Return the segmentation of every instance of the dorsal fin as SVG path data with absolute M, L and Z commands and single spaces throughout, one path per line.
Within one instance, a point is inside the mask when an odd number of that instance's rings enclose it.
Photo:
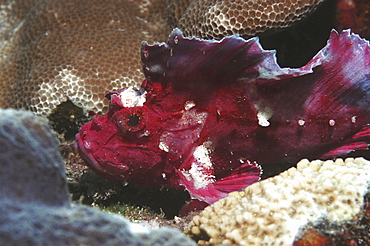
M 174 29 L 169 38 L 168 42 L 159 44 L 149 45 L 143 41 L 141 51 L 143 70 L 147 80 L 155 81 L 159 81 L 165 84 L 169 83 L 175 88 L 198 90 L 202 88 L 211 89 L 217 85 L 221 85 L 236 82 L 241 78 L 253 78 L 258 77 L 258 69 L 261 65 L 266 66 L 265 70 L 277 70 L 276 63 L 271 63 L 272 67 L 269 67 L 270 63 L 264 61 L 275 60 L 275 52 L 263 50 L 257 38 L 253 38 L 246 41 L 242 37 L 234 36 L 227 37 L 219 41 L 208 40 L 204 40 L 196 38 L 188 38 L 184 37 L 179 29 Z
M 368 106 L 370 102 L 370 48 L 369 41 L 362 39 L 357 34 L 351 34 L 349 30 L 344 31 L 339 35 L 334 29 L 326 46 L 306 65 L 301 68 L 296 69 L 292 69 L 287 73 L 282 69 L 276 69 L 273 74 L 269 70 L 261 76 L 252 79 L 247 77 L 244 84 L 249 95 L 257 104 L 261 104 L 261 108 L 270 108 L 277 115 L 288 119 L 293 116 L 300 117 L 309 114 L 327 114 L 335 112 L 339 114 L 344 113 L 355 108 L 369 112 Z M 260 70 L 266 68 L 261 66 Z

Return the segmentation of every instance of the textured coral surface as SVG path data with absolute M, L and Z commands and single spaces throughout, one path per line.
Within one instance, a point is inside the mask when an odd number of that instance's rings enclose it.
M 213 0 L 198 0 L 192 2 L 181 17 L 179 21 L 178 27 L 184 31 L 185 36 L 193 36 L 205 38 L 218 38 L 234 34 L 252 36 L 263 32 L 287 27 L 299 20 L 313 10 L 313 6 L 320 4 L 324 0 L 245 0 L 235 1 Z
M 0 107 L 13 107 L 30 109 L 41 115 L 48 115 L 57 105 L 69 99 L 76 105 L 85 109 L 100 112 L 106 112 L 108 101 L 103 99 L 106 92 L 134 85 L 139 86 L 143 79 L 141 71 L 139 48 L 141 41 L 164 41 L 174 26 L 180 26 L 189 35 L 195 35 L 203 37 L 219 37 L 234 33 L 250 36 L 271 29 L 283 28 L 302 18 L 314 9 L 322 1 L 318 0 L 292 1 L 280 1 L 276 0 L 264 1 L 228 1 L 204 0 L 194 1 L 189 0 L 175 1 L 163 0 L 143 1 L 121 0 L 63 0 L 1 0 L 0 20 L 2 27 L 0 31 Z
M 347 158 L 346 160 L 338 159 L 334 161 L 313 161 L 303 160 L 297 164 L 297 168 L 292 168 L 274 177 L 256 183 L 248 187 L 243 192 L 233 192 L 226 198 L 206 208 L 199 216 L 195 216 L 188 233 L 202 245 L 215 245 L 219 244 L 232 245 L 292 245 L 300 227 L 310 222 L 314 224 L 319 221 L 325 219 L 331 224 L 339 224 L 352 219 L 359 214 L 364 203 L 364 197 L 370 182 L 370 162 L 362 158 Z
M 129 85 L 137 85 L 143 78 L 141 71 L 139 46 L 142 40 L 153 40 L 151 34 L 145 31 L 147 25 L 145 20 L 139 17 L 139 8 L 129 1 L 55 1 L 30 1 L 12 1 L 7 5 L 3 5 L 2 21 L 9 24 L 8 28 L 2 29 L 1 56 L 0 65 L 1 75 L 0 106 L 8 106 L 28 108 L 43 115 L 49 114 L 54 107 L 68 98 L 78 106 L 99 112 L 104 110 L 104 95 L 110 90 L 116 90 Z

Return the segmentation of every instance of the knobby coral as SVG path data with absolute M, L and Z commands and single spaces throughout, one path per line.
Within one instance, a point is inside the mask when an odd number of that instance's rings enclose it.
M 98 112 L 107 112 L 108 101 L 102 101 L 108 91 L 117 90 L 131 85 L 138 86 L 144 78 L 141 72 L 139 48 L 141 41 L 164 41 L 174 26 L 182 27 L 187 35 L 194 35 L 211 38 L 237 33 L 242 35 L 249 36 L 269 30 L 284 28 L 301 19 L 314 10 L 322 0 L 263 0 L 259 1 L 191 0 L 174 1 L 166 0 L 139 1 L 127 0 L 85 0 L 81 1 L 71 0 L 60 1 L 56 0 L 1 0 L 0 5 L 0 20 L 2 27 L 0 31 L 0 107 L 12 107 L 29 109 L 41 115 L 47 115 L 58 105 L 68 99 L 81 108 Z
M 0 159 L 1 169 L 0 176 L 1 194 L 0 207 L 0 245 L 159 245 L 196 245 L 179 231 L 174 229 L 164 228 L 149 230 L 137 224 L 130 223 L 127 219 L 121 216 L 109 214 L 89 207 L 71 205 L 66 185 L 63 163 L 58 150 L 58 142 L 45 119 L 34 116 L 30 111 L 0 110 Z
M 291 168 L 277 176 L 258 182 L 248 187 L 244 191 L 232 193 L 227 197 L 206 208 L 199 216 L 194 217 L 193 221 L 188 230 L 188 234 L 202 245 L 215 245 L 219 244 L 228 245 L 291 245 L 298 233 L 300 228 L 309 223 L 314 224 L 326 219 L 333 224 L 339 224 L 352 219 L 359 214 L 364 202 L 364 196 L 368 191 L 370 180 L 370 162 L 362 158 L 348 158 L 344 160 L 340 159 L 325 161 L 313 161 L 303 160 L 298 163 L 296 168 Z

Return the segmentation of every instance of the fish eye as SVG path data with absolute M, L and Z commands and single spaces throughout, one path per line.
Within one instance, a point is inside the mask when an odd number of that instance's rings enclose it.
M 139 107 L 133 107 L 129 108 L 126 108 L 115 113 L 114 118 L 113 120 L 117 127 L 125 131 L 134 132 L 136 132 L 143 129 L 146 125 L 146 112 L 143 108 Z
M 128 119 L 128 120 L 127 124 L 131 127 L 137 127 L 139 125 L 140 121 L 140 116 L 136 114 L 131 114 Z

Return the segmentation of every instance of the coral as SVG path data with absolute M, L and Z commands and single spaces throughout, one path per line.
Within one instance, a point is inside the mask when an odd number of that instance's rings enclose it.
M 359 213 L 364 203 L 364 196 L 368 191 L 370 176 L 370 162 L 362 158 L 347 158 L 346 160 L 338 159 L 334 161 L 313 161 L 303 160 L 298 163 L 296 168 L 291 168 L 277 176 L 256 183 L 248 187 L 244 191 L 232 193 L 227 197 L 206 208 L 199 216 L 195 216 L 188 230 L 188 234 L 202 245 L 212 245 L 221 244 L 230 245 L 234 244 L 241 245 L 291 245 L 298 233 L 300 228 L 309 223 L 314 224 L 326 219 L 332 224 L 340 224 L 353 219 Z
M 1 18 L 10 26 L 1 30 L 2 34 L 0 53 L 2 58 L 0 63 L 1 77 L 0 106 L 30 109 L 41 115 L 48 115 L 52 109 L 68 99 L 78 106 L 88 110 L 99 112 L 104 111 L 108 105 L 102 101 L 107 91 L 115 90 L 132 85 L 136 85 L 144 79 L 141 71 L 139 47 L 142 40 L 153 40 L 150 33 L 145 31 L 147 26 L 146 20 L 139 18 L 138 10 L 133 2 L 127 1 L 96 0 L 82 1 L 46 1 L 20 0 L 10 2 L 2 7 L 3 11 Z
M 324 0 L 295 0 L 291 1 L 283 0 L 255 0 L 235 1 L 213 0 L 198 0 L 191 3 L 179 20 L 178 27 L 183 30 L 185 36 L 193 36 L 214 39 L 220 38 L 228 35 L 237 34 L 245 36 L 251 36 L 268 31 L 284 28 L 289 26 L 303 18 L 319 5 Z
M 370 193 L 368 192 L 365 197 L 365 201 L 364 205 L 361 210 L 360 214 L 356 215 L 351 221 L 347 221 L 338 225 L 339 224 L 330 224 L 330 222 L 326 220 L 323 220 L 318 223 L 314 224 L 309 224 L 299 230 L 301 231 L 295 239 L 294 246 L 305 245 L 307 246 L 312 245 L 319 245 L 352 246 L 365 246 L 370 245 L 370 218 L 369 214 L 370 210 Z
M 0 212 L 0 245 L 7 245 L 144 245 L 196 245 L 178 230 L 167 228 L 149 229 L 134 223 L 130 223 L 126 218 L 100 211 L 96 209 L 83 206 L 71 205 L 67 189 L 62 160 L 58 150 L 58 142 L 45 119 L 35 116 L 29 112 L 9 109 L 0 111 L 0 161 L 1 165 L 0 180 L 1 189 Z
M 108 101 L 103 99 L 108 91 L 117 90 L 132 85 L 138 87 L 144 78 L 141 72 L 139 48 L 141 41 L 164 41 L 173 27 L 180 26 L 190 35 L 194 34 L 210 37 L 236 33 L 251 35 L 271 29 L 277 29 L 288 26 L 297 21 L 313 10 L 320 0 L 304 1 L 247 1 L 239 4 L 232 1 L 193 1 L 189 0 L 175 1 L 166 0 L 148 1 L 116 0 L 85 0 L 81 1 L 71 0 L 5 0 L 1 2 L 0 20 L 2 25 L 0 31 L 0 107 L 10 107 L 30 109 L 40 115 L 46 116 L 57 106 L 68 99 L 79 107 L 99 113 L 107 111 Z M 239 10 L 242 6 L 249 8 L 244 12 Z

